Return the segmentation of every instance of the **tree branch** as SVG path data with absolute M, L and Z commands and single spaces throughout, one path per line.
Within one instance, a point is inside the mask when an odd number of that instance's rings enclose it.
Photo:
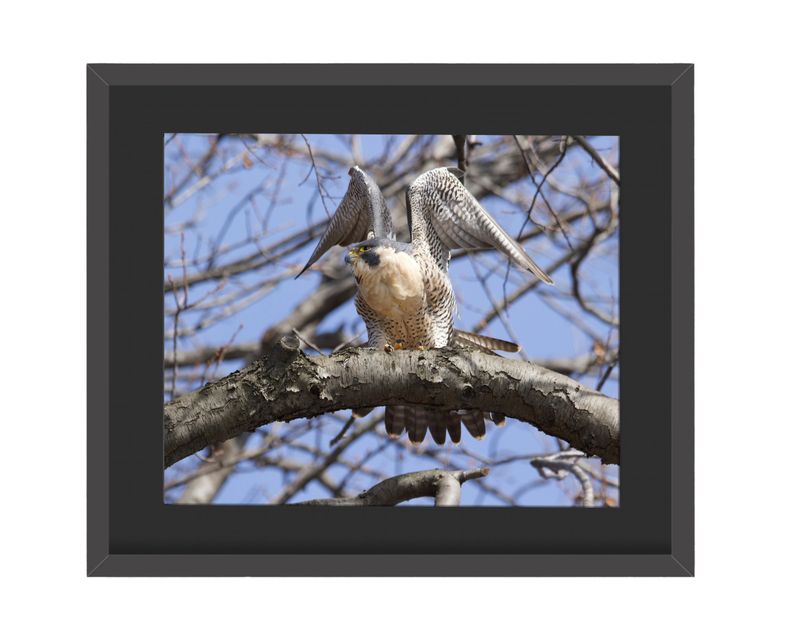
M 460 506 L 461 486 L 467 480 L 485 477 L 489 472 L 488 468 L 479 469 L 454 471 L 438 469 L 408 473 L 387 479 L 354 497 L 346 498 L 318 499 L 295 503 L 302 505 L 325 506 L 393 506 L 401 502 L 428 496 L 435 498 L 435 506 Z
M 348 349 L 329 356 L 306 357 L 294 336 L 287 336 L 277 342 L 267 355 L 245 368 L 165 405 L 164 416 L 165 467 L 215 442 L 220 442 L 273 421 L 287 421 L 339 410 L 401 404 L 417 404 L 454 409 L 476 409 L 504 414 L 533 424 L 546 433 L 559 438 L 589 455 L 599 456 L 605 463 L 619 463 L 619 401 L 586 387 L 569 378 L 531 363 L 476 352 L 450 348 L 421 351 L 398 350 L 392 353 L 369 349 Z
M 583 457 L 583 453 L 576 451 L 561 451 L 556 453 L 538 456 L 533 458 L 530 463 L 538 472 L 541 477 L 546 480 L 551 478 L 564 479 L 569 472 L 577 479 L 581 486 L 582 495 L 581 502 L 583 507 L 594 507 L 594 492 L 589 474 L 578 464 L 579 458 Z
M 618 185 L 620 184 L 620 178 L 618 170 L 605 160 L 587 140 L 584 136 L 576 135 L 571 136 L 590 156 L 611 179 Z

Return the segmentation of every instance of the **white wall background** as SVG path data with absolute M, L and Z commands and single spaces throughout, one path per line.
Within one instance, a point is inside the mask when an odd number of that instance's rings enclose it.
M 6 430 L 33 430 L 38 449 L 16 448 L 14 435 L 4 438 L 2 461 L 3 626 L 9 637 L 47 637 L 74 632 L 84 638 L 238 637 L 246 633 L 334 637 L 367 629 L 382 638 L 430 636 L 437 630 L 472 637 L 536 637 L 651 638 L 739 634 L 786 637 L 793 626 L 797 576 L 796 471 L 798 419 L 790 406 L 798 390 L 797 287 L 796 245 L 800 227 L 795 188 L 799 149 L 795 24 L 788 3 L 765 0 L 759 3 L 641 2 L 326 2 L 322 3 L 156 2 L 8 3 L 4 8 L 0 58 L 3 69 L 2 243 L 3 424 Z M 697 190 L 697 577 L 693 579 L 569 579 L 415 580 L 311 580 L 85 579 L 85 62 L 316 62 L 696 62 Z M 386 593 L 420 587 L 440 604 L 414 611 Z M 30 420 L 29 406 L 42 406 L 41 383 L 52 396 L 40 418 Z M 731 471 L 750 464 L 749 483 Z

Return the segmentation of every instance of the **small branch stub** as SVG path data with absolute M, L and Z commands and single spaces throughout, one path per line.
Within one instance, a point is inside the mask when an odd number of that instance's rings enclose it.
M 422 497 L 434 497 L 435 506 L 460 506 L 461 486 L 465 481 L 485 477 L 490 473 L 488 467 L 466 471 L 462 470 L 455 471 L 438 469 L 408 473 L 386 479 L 355 497 L 311 500 L 294 504 L 309 506 L 393 506 L 402 502 Z

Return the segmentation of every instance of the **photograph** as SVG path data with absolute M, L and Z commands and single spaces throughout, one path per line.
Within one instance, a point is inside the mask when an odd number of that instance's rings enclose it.
M 164 504 L 248 505 L 530 507 L 618 508 L 621 503 L 620 440 L 620 137 L 614 135 L 253 133 L 169 132 L 163 136 L 164 290 Z

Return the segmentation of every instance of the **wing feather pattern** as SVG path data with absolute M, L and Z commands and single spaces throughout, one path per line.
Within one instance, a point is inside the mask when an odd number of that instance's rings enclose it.
M 490 215 L 460 181 L 457 173 L 447 168 L 437 168 L 424 173 L 413 182 L 409 190 L 409 203 L 412 220 L 412 230 L 424 230 L 428 225 L 414 223 L 414 216 L 422 216 L 429 220 L 434 232 L 447 250 L 458 248 L 470 249 L 483 248 L 494 248 L 507 256 L 520 267 L 529 271 L 548 284 L 553 284 L 552 279 L 529 257 L 525 251 Z
M 301 275 L 329 249 L 335 245 L 346 246 L 374 237 L 395 238 L 390 212 L 377 184 L 357 165 L 348 170 L 351 177 L 346 193 L 332 217 L 328 226 L 307 263 L 297 277 Z

